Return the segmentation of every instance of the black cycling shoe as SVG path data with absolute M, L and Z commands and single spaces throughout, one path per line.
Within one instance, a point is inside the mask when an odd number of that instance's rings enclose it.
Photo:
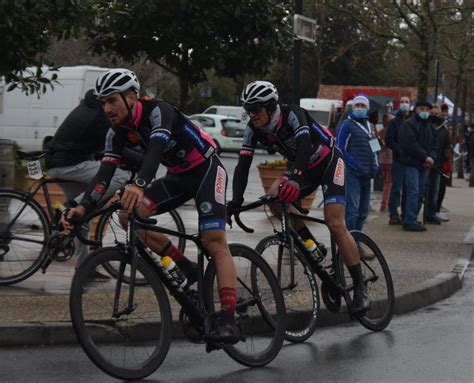
M 213 331 L 212 331 L 207 335 L 206 340 L 215 343 L 234 344 L 242 340 L 242 335 L 240 327 L 232 320 L 226 320 L 221 318 L 217 323 Z
M 353 300 L 351 310 L 351 314 L 357 317 L 358 316 L 363 316 L 369 308 L 370 304 L 370 303 L 365 285 L 363 287 L 355 288 L 354 293 Z

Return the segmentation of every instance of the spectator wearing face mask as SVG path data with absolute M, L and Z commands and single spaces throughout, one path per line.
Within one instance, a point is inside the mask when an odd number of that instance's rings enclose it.
M 400 98 L 400 106 L 394 118 L 389 121 L 385 138 L 385 142 L 387 147 L 392 150 L 392 183 L 390 192 L 388 205 L 389 213 L 389 225 L 397 225 L 402 224 L 402 219 L 404 216 L 404 206 L 402 194 L 403 178 L 403 167 L 400 161 L 399 138 L 399 132 L 404 121 L 410 117 L 410 112 L 411 102 L 409 97 L 404 96 Z M 398 208 L 401 205 L 401 218 Z
M 434 105 L 430 112 L 431 113 L 430 118 L 436 133 L 437 143 L 438 150 L 434 165 L 429 174 L 429 185 L 426 222 L 432 224 L 436 224 L 438 225 L 446 219 L 438 214 L 437 209 L 441 179 L 443 176 L 442 168 L 445 161 L 449 160 L 451 150 L 451 146 L 448 129 L 447 128 L 447 120 L 444 118 L 440 108 L 438 105 Z
M 425 182 L 428 170 L 432 168 L 437 155 L 437 140 L 435 131 L 430 119 L 430 110 L 432 106 L 428 101 L 418 101 L 415 106 L 415 112 L 413 116 L 408 119 L 401 125 L 399 138 L 400 162 L 404 168 L 404 190 L 406 191 L 405 214 L 403 225 L 404 230 L 411 231 L 425 231 L 426 229 L 417 219 L 423 199 Z
M 346 207 L 345 218 L 348 230 L 362 230 L 363 224 L 368 215 L 371 191 L 371 180 L 375 175 L 379 165 L 377 154 L 381 148 L 375 131 L 368 120 L 369 100 L 365 94 L 359 94 L 354 97 L 352 105 L 352 110 L 347 118 L 339 125 L 337 133 L 336 144 L 341 150 L 343 154 L 347 169 L 346 176 Z

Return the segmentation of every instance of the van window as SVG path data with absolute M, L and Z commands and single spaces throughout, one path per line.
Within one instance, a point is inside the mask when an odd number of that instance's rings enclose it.
M 327 126 L 329 125 L 330 112 L 326 111 L 308 111 L 308 112 L 313 119 L 317 121 L 317 122 Z

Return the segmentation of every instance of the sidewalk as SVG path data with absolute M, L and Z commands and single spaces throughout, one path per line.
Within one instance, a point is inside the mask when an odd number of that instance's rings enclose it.
M 453 180 L 454 187 L 448 188 L 444 205 L 448 210 L 450 221 L 439 226 L 428 225 L 428 231 L 421 233 L 403 231 L 400 226 L 389 226 L 387 216 L 378 212 L 380 204 L 380 193 L 374 193 L 371 204 L 373 208 L 364 230 L 378 244 L 385 256 L 390 267 L 395 287 L 397 314 L 408 312 L 431 304 L 449 296 L 462 287 L 462 276 L 471 258 L 474 244 L 474 189 L 468 187 L 465 180 Z M 0 287 L 0 345 L 43 344 L 76 342 L 69 320 L 68 293 L 75 260 L 64 263 L 53 263 L 44 275 L 38 272 L 27 280 L 15 285 Z M 264 237 L 273 233 L 263 210 L 243 213 L 241 218 L 246 225 L 255 229 L 255 233 L 249 234 L 245 233 L 237 227 L 228 230 L 229 242 L 239 242 L 253 247 Z M 185 206 L 179 210 L 188 232 L 197 232 L 197 215 L 192 206 Z M 332 325 L 349 319 L 343 314 L 336 316 L 327 312 L 322 304 L 320 325 Z M 316 224 L 311 228 L 322 242 L 329 244 L 329 233 L 326 228 Z M 248 203 L 262 194 L 261 185 L 251 185 L 246 196 Z M 321 197 L 319 190 L 311 214 L 322 218 L 322 208 L 317 208 Z M 195 252 L 190 245 L 186 252 L 191 258 L 195 257 Z M 178 323 L 174 335 L 181 330 Z M 178 320 L 177 315 L 173 315 L 173 319 Z

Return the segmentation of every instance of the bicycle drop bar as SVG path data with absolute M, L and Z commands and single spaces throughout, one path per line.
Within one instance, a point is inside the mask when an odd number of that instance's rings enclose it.
M 254 209 L 263 205 L 267 205 L 275 202 L 282 203 L 282 201 L 276 196 L 269 194 L 265 194 L 256 201 L 240 207 L 238 212 L 233 215 L 237 224 L 241 229 L 248 233 L 254 233 L 254 229 L 248 227 L 241 221 L 240 217 L 240 213 L 246 211 Z M 295 204 L 291 204 L 302 214 L 308 214 L 309 210 Z
M 105 208 L 98 210 L 87 215 L 80 219 L 74 218 L 69 221 L 75 225 L 73 232 L 74 235 L 83 243 L 90 246 L 100 246 L 102 245 L 101 241 L 97 241 L 84 238 L 82 234 L 81 228 L 84 223 L 88 222 L 94 218 L 103 214 L 109 213 L 117 210 L 121 209 L 122 206 L 120 202 L 114 202 L 109 206 Z

